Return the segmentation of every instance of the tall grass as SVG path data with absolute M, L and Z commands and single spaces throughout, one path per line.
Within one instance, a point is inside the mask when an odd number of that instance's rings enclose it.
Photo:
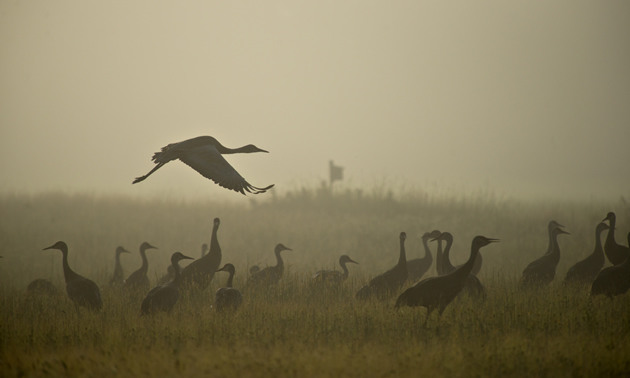
M 349 191 L 332 194 L 325 190 L 305 189 L 243 205 L 197 201 L 168 201 L 56 194 L 25 196 L 17 195 L 0 197 L 0 284 L 0 376 L 206 376 L 415 376 L 428 374 L 451 376 L 585 376 L 622 375 L 630 372 L 629 295 L 611 299 L 588 297 L 588 287 L 563 287 L 560 282 L 569 266 L 593 251 L 595 225 L 610 211 L 618 213 L 618 242 L 628 231 L 630 213 L 625 203 L 525 202 L 501 199 L 488 195 L 433 197 L 420 193 L 394 195 L 382 189 L 371 192 Z M 145 240 L 160 248 L 149 255 L 151 281 L 165 270 L 171 254 L 176 251 L 198 257 L 201 243 L 209 241 L 213 217 L 222 218 L 219 233 L 224 262 L 233 262 L 237 269 L 234 287 L 245 288 L 247 266 L 257 263 L 274 265 L 273 248 L 279 241 L 295 250 L 282 253 L 288 267 L 280 284 L 267 290 L 246 291 L 242 307 L 235 314 L 217 314 L 213 307 L 213 291 L 227 280 L 227 274 L 217 273 L 210 289 L 202 293 L 185 293 L 172 313 L 148 317 L 139 317 L 140 298 L 129 299 L 114 290 L 103 290 L 104 310 L 96 314 L 82 310 L 79 317 L 64 292 L 57 298 L 26 296 L 25 287 L 33 278 L 50 278 L 63 290 L 61 252 L 40 250 L 62 239 L 69 244 L 71 268 L 103 285 L 113 271 L 115 247 L 121 244 L 135 253 L 122 256 L 126 276 L 141 265 L 136 248 Z M 435 228 L 454 233 L 453 260 L 456 264 L 467 259 L 472 238 L 478 234 L 502 239 L 500 243 L 482 249 L 484 260 L 481 277 L 489 296 L 483 304 L 465 296 L 454 300 L 439 321 L 435 313 L 426 329 L 422 327 L 425 309 L 392 309 L 395 300 L 356 302 L 353 293 L 371 277 L 394 265 L 398 257 L 398 233 L 406 230 L 408 258 L 422 256 L 420 235 Z M 547 244 L 546 225 L 552 218 L 567 226 L 572 235 L 560 239 L 562 257 L 554 284 L 543 290 L 523 293 L 517 290 L 519 274 L 528 262 L 544 253 Z M 361 263 L 350 267 L 350 279 L 341 286 L 315 285 L 309 276 L 320 268 L 334 269 L 340 254 L 347 254 Z

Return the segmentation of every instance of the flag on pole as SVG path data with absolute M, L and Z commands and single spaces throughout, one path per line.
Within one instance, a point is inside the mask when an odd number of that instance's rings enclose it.
M 333 161 L 332 160 L 329 162 L 330 170 L 330 184 L 331 186 L 333 182 L 337 180 L 342 180 L 343 178 L 343 167 L 339 166 L 335 166 Z

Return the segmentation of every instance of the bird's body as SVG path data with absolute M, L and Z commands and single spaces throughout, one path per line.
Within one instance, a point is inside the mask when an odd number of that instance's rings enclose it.
M 142 181 L 164 165 L 170 161 L 178 159 L 192 168 L 205 177 L 211 180 L 222 187 L 244 194 L 246 192 L 254 194 L 263 193 L 275 185 L 271 185 L 264 188 L 259 188 L 251 185 L 224 159 L 223 154 L 263 152 L 269 152 L 252 145 L 248 145 L 234 149 L 227 148 L 221 145 L 215 138 L 208 136 L 201 136 L 180 142 L 170 144 L 162 148 L 160 152 L 156 152 L 152 159 L 156 165 L 148 174 L 137 178 L 133 181 L 134 184 Z
M 50 296 L 50 297 L 59 295 L 60 293 L 56 286 L 49 280 L 45 279 L 35 279 L 28 285 L 27 290 L 27 295 L 40 296 L 38 295 L 45 296 Z
M 408 272 L 404 242 L 406 238 L 406 232 L 401 232 L 399 237 L 400 241 L 400 246 L 399 261 L 394 267 L 383 273 L 375 277 L 365 286 L 360 289 L 355 295 L 356 299 L 367 299 L 376 294 L 381 300 L 392 295 L 404 285 L 408 277 Z
M 426 326 L 429 316 L 433 310 L 438 309 L 440 316 L 444 310 L 463 289 L 468 278 L 471 274 L 475 259 L 479 252 L 480 248 L 499 240 L 495 239 L 491 239 L 481 236 L 476 236 L 472 242 L 471 253 L 468 261 L 450 274 L 434 277 L 426 278 L 404 292 L 398 298 L 395 307 L 408 306 L 413 307 L 418 306 L 427 307 L 427 313 L 424 324 Z
M 66 289 L 70 300 L 74 302 L 78 313 L 78 306 L 82 306 L 95 311 L 100 311 L 103 306 L 99 288 L 94 282 L 74 272 L 70 267 L 68 263 L 68 248 L 66 242 L 60 241 L 55 244 L 43 250 L 55 249 L 60 250 L 63 255 L 63 266 L 64 276 L 66 283 Z
M 225 271 L 229 273 L 229 277 L 226 286 L 218 289 L 215 294 L 215 303 L 217 311 L 231 310 L 235 310 L 242 304 L 243 296 L 238 290 L 233 287 L 233 279 L 235 275 L 235 267 L 231 264 L 228 263 L 222 268 L 216 271 Z
M 466 278 L 462 292 L 464 292 L 472 296 L 485 299 L 486 295 L 485 289 L 477 277 L 472 273 L 479 271 L 481 266 L 481 255 L 479 251 L 473 263 L 470 275 Z M 457 267 L 453 266 L 450 260 L 450 250 L 453 243 L 453 235 L 449 232 L 442 232 L 434 240 L 447 242 L 442 255 L 442 275 L 450 274 L 463 266 L 463 264 Z
M 321 270 L 317 272 L 313 275 L 313 279 L 317 282 L 322 282 L 341 283 L 345 281 L 348 277 L 349 273 L 346 263 L 353 263 L 358 264 L 358 262 L 354 261 L 347 255 L 342 255 L 339 260 L 339 264 L 344 272 L 342 273 L 335 270 Z
M 120 262 L 120 257 L 121 253 L 131 253 L 124 248 L 124 247 L 120 246 L 116 248 L 115 255 L 115 267 L 112 279 L 109 281 L 108 286 L 116 286 L 122 284 L 124 280 L 124 275 L 122 266 Z
M 550 284 L 555 277 L 556 268 L 560 259 L 560 249 L 557 240 L 558 235 L 563 234 L 570 234 L 559 227 L 553 229 L 551 236 L 552 244 L 551 251 L 547 253 L 531 263 L 524 269 L 521 284 L 521 288 L 526 288 L 534 286 L 546 286 Z
M 627 260 L 630 256 L 630 248 L 623 245 L 617 244 L 615 238 L 616 216 L 614 212 L 609 212 L 606 217 L 603 221 L 609 220 L 609 228 L 606 240 L 605 239 L 604 250 L 606 255 L 609 261 L 614 265 L 618 265 L 622 263 Z
M 424 257 L 420 258 L 414 259 L 407 261 L 408 274 L 408 278 L 411 282 L 415 282 L 419 281 L 422 277 L 430 268 L 433 262 L 433 257 L 429 248 L 428 243 L 429 239 L 435 238 L 440 235 L 440 231 L 436 230 L 424 233 L 422 237 L 422 241 L 425 253 Z
M 146 256 L 146 250 L 151 249 L 158 249 L 147 242 L 143 242 L 140 247 L 139 251 L 142 259 L 142 264 L 140 268 L 129 275 L 129 277 L 124 281 L 123 286 L 126 291 L 131 292 L 141 292 L 143 293 L 150 289 L 150 284 L 149 279 L 147 275 L 148 269 L 148 260 Z
M 611 298 L 615 296 L 625 294 L 630 288 L 630 257 L 623 262 L 623 263 L 603 269 L 594 280 L 591 287 L 591 295 L 605 295 Z M 630 245 L 630 232 L 628 235 L 628 241 Z
M 589 256 L 575 264 L 567 271 L 564 282 L 567 283 L 592 283 L 599 273 L 605 262 L 605 257 L 601 241 L 601 233 L 605 230 L 609 228 L 608 225 L 602 222 L 596 226 L 595 237 L 595 247 L 593 252 Z
M 218 239 L 218 231 L 220 224 L 220 219 L 216 217 L 213 221 L 213 226 L 209 251 L 201 258 L 192 262 L 182 270 L 181 277 L 182 287 L 194 289 L 198 291 L 203 291 L 209 286 L 216 272 L 220 265 L 222 257 L 221 248 Z
M 171 258 L 171 263 L 174 268 L 174 280 L 164 285 L 157 286 L 150 290 L 141 304 L 141 315 L 145 315 L 161 311 L 170 312 L 177 302 L 179 298 L 179 287 L 181 280 L 180 271 L 178 263 L 184 259 L 194 259 L 184 255 L 179 252 L 175 252 Z
M 165 272 L 158 280 L 157 284 L 160 285 L 166 284 L 174 279 L 174 268 L 172 264 L 167 266 L 166 274 Z M 202 244 L 201 253 L 201 257 L 204 257 L 208 250 L 208 245 L 205 243 Z
M 284 263 L 281 257 L 281 252 L 285 250 L 293 251 L 291 249 L 286 247 L 282 244 L 277 244 L 274 250 L 277 262 L 275 266 L 270 266 L 263 269 L 253 274 L 249 277 L 247 282 L 247 286 L 268 286 L 272 285 L 277 284 L 283 275 L 284 267 Z

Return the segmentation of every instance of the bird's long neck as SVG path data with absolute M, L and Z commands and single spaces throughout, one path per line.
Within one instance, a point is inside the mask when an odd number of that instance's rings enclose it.
M 604 256 L 604 252 L 601 241 L 601 233 L 604 231 L 601 229 L 596 229 L 595 238 L 595 245 L 594 254 L 603 258 Z
M 446 240 L 446 246 L 443 253 L 442 264 L 442 271 L 447 274 L 455 270 L 455 268 L 452 264 L 450 260 L 450 251 L 453 241 L 452 237 L 447 237 Z
M 559 261 L 560 257 L 560 250 L 559 245 L 557 239 L 559 233 L 554 232 L 552 235 L 552 249 L 549 255 L 553 255 L 553 260 L 555 261 Z
M 181 280 L 180 269 L 178 261 L 176 261 L 172 263 L 172 265 L 174 274 L 174 278 L 172 282 L 175 284 L 179 284 Z
M 424 249 L 425 251 L 425 255 L 423 258 L 423 260 L 428 262 L 429 265 L 429 267 L 433 260 L 433 258 L 430 249 L 428 245 L 428 240 L 427 238 L 423 238 L 422 240 Z
M 407 263 L 406 257 L 406 253 L 404 243 L 404 239 L 401 238 L 400 241 L 400 252 L 398 264 L 400 266 L 404 265 L 405 267 Z
M 275 254 L 277 261 L 276 267 L 278 267 L 282 268 L 284 264 L 281 256 L 281 251 L 276 249 Z
M 66 250 L 62 250 L 63 256 L 63 266 L 64 276 L 66 283 L 67 283 L 78 276 L 70 267 L 68 261 L 68 251 Z
M 442 262 L 443 257 L 442 240 L 437 240 L 438 246 L 436 254 L 436 271 L 438 275 L 443 275 Z
M 472 271 L 475 261 L 480 251 L 480 247 L 476 246 L 473 244 L 471 248 L 471 253 L 469 258 L 467 262 L 454 271 L 452 274 L 462 279 L 469 276 Z
M 214 224 L 211 237 L 211 241 L 209 250 L 207 254 L 209 256 L 221 256 L 221 248 L 219 244 L 218 237 L 218 232 L 219 224 Z
M 549 237 L 548 248 L 545 254 L 549 254 L 552 252 L 553 248 L 553 233 L 554 227 L 549 227 L 548 234 Z
M 616 217 L 611 217 L 609 220 L 609 228 L 607 236 L 605 243 L 606 248 L 611 248 L 609 247 L 616 244 L 614 233 L 616 224 Z
M 233 149 L 232 148 L 228 148 L 224 146 L 217 142 L 215 145 L 215 147 L 219 153 L 224 154 L 229 154 L 242 153 L 247 152 L 246 149 L 247 146 L 245 146 Z
M 140 269 L 146 276 L 146 274 L 148 271 L 148 260 L 146 256 L 145 249 L 141 247 L 140 252 L 142 260 L 142 264 Z
M 346 262 L 344 261 L 340 261 L 340 265 L 344 273 L 342 274 L 346 277 L 350 276 L 349 275 L 349 271 L 346 265 Z
M 229 276 L 226 287 L 231 288 L 233 287 L 233 280 L 235 273 L 236 272 L 230 271 L 229 272 Z
M 116 252 L 115 259 L 115 263 L 114 278 L 117 279 L 122 278 L 123 275 L 122 268 L 120 261 L 120 256 L 121 252 Z

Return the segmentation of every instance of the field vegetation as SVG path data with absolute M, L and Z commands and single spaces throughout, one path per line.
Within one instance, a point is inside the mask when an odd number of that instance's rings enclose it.
M 617 242 L 625 244 L 630 225 L 630 209 L 623 199 L 611 202 L 518 201 L 481 193 L 465 195 L 434 196 L 418 192 L 395 194 L 385 190 L 334 192 L 306 188 L 279 195 L 253 197 L 246 205 L 194 200 L 148 200 L 80 194 L 2 195 L 0 203 L 0 376 L 194 376 L 295 376 L 417 377 L 426 375 L 462 377 L 493 376 L 628 376 L 630 369 L 630 295 L 613 298 L 589 297 L 589 286 L 562 286 L 567 268 L 593 251 L 595 228 L 610 210 L 617 213 Z M 226 282 L 227 274 L 217 272 L 210 288 L 203 293 L 185 293 L 171 313 L 140 317 L 140 298 L 125 298 L 116 290 L 102 289 L 104 308 L 99 314 L 82 309 L 79 317 L 65 293 L 60 251 L 43 249 L 62 239 L 69 245 L 69 264 L 78 273 L 104 286 L 113 272 L 115 248 L 120 244 L 133 253 L 121 256 L 126 277 L 140 266 L 139 245 L 145 240 L 160 249 L 147 252 L 152 285 L 165 271 L 172 253 L 177 251 L 199 258 L 202 243 L 209 243 L 214 217 L 222 219 L 218 234 L 224 262 L 236 265 L 235 286 L 244 292 L 244 303 L 236 313 L 217 313 L 213 306 L 214 291 Z M 392 309 L 395 300 L 358 302 L 353 294 L 372 277 L 397 264 L 400 231 L 406 231 L 407 259 L 423 256 L 421 234 L 434 229 L 451 232 L 455 239 L 450 259 L 457 265 L 467 260 L 473 236 L 481 235 L 502 240 L 483 249 L 484 265 L 479 276 L 489 295 L 484 303 L 465 296 L 455 299 L 438 322 L 436 313 L 423 328 L 425 308 Z M 547 250 L 547 223 L 554 218 L 572 234 L 559 237 L 562 256 L 553 285 L 542 290 L 518 291 L 518 281 L 525 266 Z M 280 242 L 294 250 L 284 252 L 285 275 L 278 285 L 262 291 L 244 291 L 248 268 L 253 264 L 274 265 L 273 247 Z M 315 284 L 310 277 L 319 269 L 336 269 L 340 254 L 347 254 L 361 265 L 350 265 L 350 279 L 340 286 Z M 62 292 L 59 296 L 27 296 L 25 287 L 35 278 L 50 278 Z

